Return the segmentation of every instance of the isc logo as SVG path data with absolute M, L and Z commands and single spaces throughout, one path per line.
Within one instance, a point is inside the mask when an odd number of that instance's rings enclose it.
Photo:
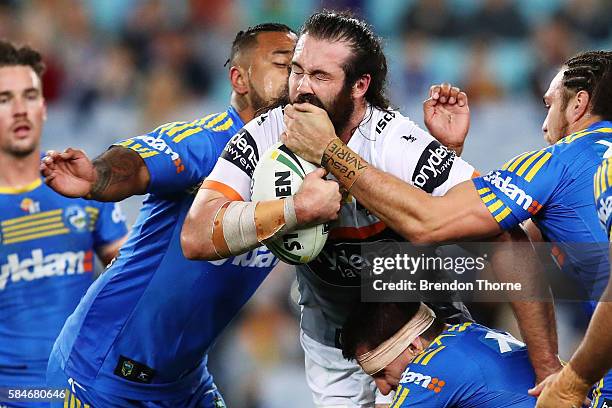
M 61 276 L 67 274 L 79 274 L 92 271 L 92 251 L 67 252 L 44 255 L 42 249 L 36 249 L 31 252 L 32 257 L 20 259 L 18 254 L 11 254 L 7 256 L 7 263 L 0 266 L 0 290 L 4 290 L 9 279 L 15 283 L 21 280 L 28 281 L 54 276 Z

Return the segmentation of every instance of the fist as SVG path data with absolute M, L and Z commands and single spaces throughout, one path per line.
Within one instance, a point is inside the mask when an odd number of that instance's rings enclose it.
M 336 220 L 341 206 L 342 196 L 340 192 L 340 187 L 337 182 L 324 179 L 326 172 L 323 168 L 319 168 L 305 176 L 303 183 L 294 198 L 294 202 L 298 224 L 302 226 L 313 224 L 316 225 L 331 221 Z

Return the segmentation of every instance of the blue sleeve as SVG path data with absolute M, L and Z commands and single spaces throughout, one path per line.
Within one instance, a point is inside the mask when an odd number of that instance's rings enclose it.
M 603 161 L 598 168 L 594 176 L 594 195 L 599 219 L 603 228 L 604 228 L 609 239 L 611 238 L 612 224 L 612 158 L 608 158 Z
M 564 177 L 565 166 L 546 148 L 538 151 L 524 153 L 509 161 L 500 169 L 489 173 L 485 176 L 472 179 L 481 199 L 502 229 L 507 230 L 512 228 L 523 221 L 534 216 L 546 205 Z
M 430 347 L 414 359 L 403 373 L 393 401 L 389 408 L 412 408 L 447 407 L 456 406 L 462 401 L 468 400 L 474 388 L 482 386 L 482 382 L 472 380 L 474 370 L 470 361 L 465 361 L 465 358 L 457 358 L 457 353 L 451 348 L 441 345 L 437 347 Z
M 147 192 L 161 195 L 182 192 L 200 183 L 205 176 L 210 172 L 216 161 L 216 156 L 213 152 L 213 139 L 207 130 L 203 129 L 200 125 L 201 119 L 193 122 L 175 122 L 164 125 L 145 135 L 128 139 L 115 144 L 135 151 L 143 158 L 150 175 L 150 181 Z
M 94 248 L 99 248 L 115 241 L 125 236 L 128 230 L 125 221 L 125 217 L 119 204 L 120 203 L 100 202 L 91 201 L 86 207 L 86 211 L 90 218 L 94 240 Z

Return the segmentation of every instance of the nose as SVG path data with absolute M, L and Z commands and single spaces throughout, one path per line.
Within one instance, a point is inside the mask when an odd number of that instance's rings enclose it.
M 309 75 L 305 74 L 303 74 L 298 83 L 298 87 L 297 88 L 298 94 L 311 94 L 315 93 L 312 90 Z
M 547 126 L 548 120 L 548 115 L 547 115 L 542 125 L 542 131 L 545 135 L 547 132 L 548 124 Z
M 381 393 L 381 394 L 386 395 L 390 394 L 391 388 L 391 387 L 389 383 L 383 378 L 375 378 L 375 382 L 377 387 Z
M 13 116 L 23 116 L 27 114 L 26 105 L 25 101 L 22 98 L 18 97 L 13 99 L 12 107 L 13 111 Z

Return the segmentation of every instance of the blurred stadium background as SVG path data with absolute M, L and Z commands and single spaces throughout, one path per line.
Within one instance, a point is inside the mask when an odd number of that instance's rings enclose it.
M 284 22 L 297 30 L 311 12 L 321 8 L 350 9 L 367 19 L 384 38 L 390 69 L 389 93 L 394 104 L 418 123 L 422 123 L 421 105 L 430 84 L 447 80 L 469 92 L 473 123 L 463 156 L 482 171 L 488 171 L 518 153 L 545 145 L 540 130 L 545 113 L 541 97 L 560 64 L 580 49 L 612 49 L 612 0 L 300 0 L 0 0 L 0 38 L 29 44 L 43 52 L 48 68 L 44 82 L 49 111 L 43 142 L 44 148 L 82 147 L 93 157 L 115 140 L 142 133 L 168 121 L 188 120 L 226 107 L 230 91 L 224 66 L 234 34 L 243 27 L 266 21 Z M 312 407 L 304 379 L 302 355 L 298 338 L 298 311 L 292 270 L 278 267 L 216 345 L 211 358 L 211 370 L 230 407 Z M 563 357 L 568 357 L 582 331 L 570 306 L 562 312 L 560 334 Z M 479 304 L 472 308 L 485 323 L 514 331 L 507 308 Z M 123 204 L 130 221 L 134 220 L 141 200 L 132 198 Z

